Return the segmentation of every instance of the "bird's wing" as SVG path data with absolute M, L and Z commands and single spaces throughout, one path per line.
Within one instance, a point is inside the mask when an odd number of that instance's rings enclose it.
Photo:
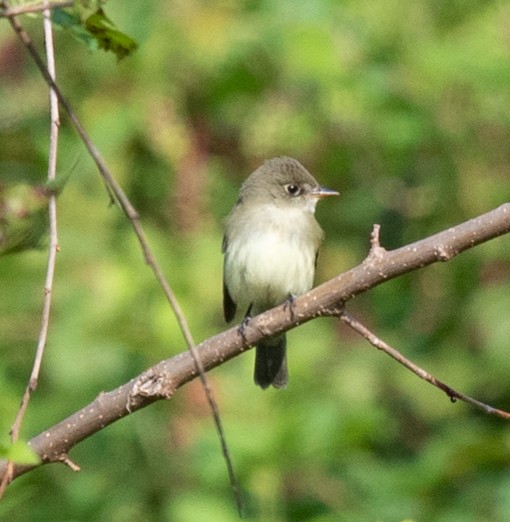
M 236 313 L 237 306 L 230 294 L 227 287 L 224 276 L 223 281 L 223 305 L 224 317 L 226 322 L 230 322 L 234 317 Z M 225 254 L 228 246 L 228 238 L 226 234 L 223 236 L 222 247 L 222 253 Z
M 226 252 L 228 245 L 228 239 L 226 233 L 223 237 L 222 242 L 221 252 L 224 254 Z
M 227 287 L 225 281 L 223 283 L 223 303 L 224 317 L 226 322 L 230 322 L 234 318 L 236 311 L 237 306 L 230 295 Z

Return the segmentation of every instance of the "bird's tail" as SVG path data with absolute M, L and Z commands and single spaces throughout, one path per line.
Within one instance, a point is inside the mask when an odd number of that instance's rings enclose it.
M 288 383 L 288 374 L 286 352 L 286 335 L 282 335 L 266 339 L 256 346 L 256 352 L 254 376 L 254 382 L 264 390 L 271 385 L 276 388 L 285 388 Z

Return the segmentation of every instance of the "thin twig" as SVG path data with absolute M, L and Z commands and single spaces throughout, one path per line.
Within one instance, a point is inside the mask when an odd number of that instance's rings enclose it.
M 47 339 L 51 306 L 56 257 L 58 246 L 56 200 L 56 195 L 50 195 L 48 206 L 50 237 L 46 277 L 45 281 L 43 307 L 40 332 L 35 356 L 32 371 L 14 422 L 11 428 L 10 437 L 12 443 L 16 442 L 19 438 L 22 423 L 32 394 L 37 387 L 39 375 Z M 49 97 L 50 101 L 50 136 L 47 181 L 55 180 L 56 175 L 57 155 L 59 130 L 59 113 L 58 100 L 54 90 L 50 87 Z M 50 19 L 50 9 L 45 9 L 43 22 L 48 71 L 52 78 L 56 78 L 52 27 Z M 8 472 L 0 485 L 0 499 L 12 475 L 13 465 L 9 461 Z M 44 4 L 48 5 L 49 1 L 45 0 Z
M 227 467 L 229 478 L 235 497 L 238 510 L 241 514 L 242 504 L 238 484 L 228 450 L 225 434 L 220 417 L 219 410 L 210 387 L 199 355 L 195 348 L 195 344 L 183 312 L 159 264 L 156 260 L 149 246 L 137 212 L 126 195 L 109 170 L 103 158 L 91 139 L 71 105 L 51 76 L 27 32 L 15 18 L 9 18 L 12 27 L 28 50 L 41 73 L 46 81 L 54 91 L 95 163 L 105 183 L 110 189 L 129 220 L 140 244 L 146 263 L 150 266 L 166 297 L 176 318 L 188 348 L 193 359 L 214 419 L 215 424 L 220 440 L 221 448 Z M 2 5 L 7 6 L 7 2 L 3 1 Z
M 482 409 L 485 413 L 498 416 L 505 419 L 510 419 L 510 413 L 493 407 L 470 397 L 462 393 L 455 390 L 418 366 L 404 356 L 397 350 L 383 341 L 361 323 L 344 311 L 340 317 L 343 322 L 365 338 L 368 342 L 378 349 L 384 352 L 422 379 L 428 382 L 441 390 L 454 402 L 461 400 Z
M 45 11 L 44 16 L 49 18 L 51 9 L 72 7 L 75 3 L 71 0 L 67 0 L 65 1 L 61 1 L 49 2 L 45 1 L 39 4 L 19 5 L 21 6 L 9 7 L 5 6 L 0 12 L 0 18 L 5 17 L 12 17 L 36 12 Z

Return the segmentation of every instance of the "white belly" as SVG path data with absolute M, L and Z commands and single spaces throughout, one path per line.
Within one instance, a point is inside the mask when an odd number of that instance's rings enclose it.
M 313 285 L 317 244 L 304 241 L 302 233 L 305 218 L 310 219 L 301 212 L 290 218 L 287 214 L 284 221 L 289 226 L 283 226 L 281 219 L 274 220 L 276 216 L 266 213 L 256 226 L 251 226 L 245 230 L 237 230 L 234 237 L 229 237 L 228 247 L 225 253 L 225 281 L 230 294 L 243 313 L 252 302 L 254 314 L 284 302 L 291 295 L 299 295 L 309 290 Z

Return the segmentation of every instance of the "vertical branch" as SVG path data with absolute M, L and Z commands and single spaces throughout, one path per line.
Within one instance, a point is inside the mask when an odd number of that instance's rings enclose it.
M 11 429 L 11 443 L 16 442 L 19 438 L 20 429 L 32 394 L 37 387 L 43 357 L 47 339 L 51 306 L 51 301 L 58 244 L 57 226 L 56 195 L 52 194 L 49 199 L 48 207 L 50 240 L 46 275 L 44 289 L 44 297 L 40 332 L 35 356 L 31 374 L 27 385 L 16 417 Z M 55 180 L 56 175 L 57 156 L 59 129 L 59 115 L 58 98 L 51 85 L 49 90 L 50 112 L 50 132 L 47 181 Z M 47 68 L 51 78 L 55 81 L 55 65 L 50 8 L 43 11 L 43 22 L 45 45 L 47 60 Z M 9 461 L 8 470 L 0 485 L 0 499 L 12 475 L 13 463 Z M 45 5 L 49 5 L 49 0 L 44 0 Z
M 49 200 L 49 224 L 50 240 L 47 271 L 44 292 L 44 300 L 42 322 L 35 362 L 29 385 L 34 389 L 37 385 L 38 377 L 47 336 L 50 310 L 51 306 L 51 298 L 58 245 L 56 202 L 56 195 L 52 194 Z M 48 181 L 54 180 L 56 176 L 58 142 L 60 121 L 59 114 L 58 99 L 54 90 L 50 87 L 49 95 L 50 103 L 50 136 L 48 170 Z M 43 14 L 44 31 L 48 68 L 51 77 L 55 80 L 55 67 L 51 13 L 48 8 Z M 50 3 L 45 0 L 45 4 Z

